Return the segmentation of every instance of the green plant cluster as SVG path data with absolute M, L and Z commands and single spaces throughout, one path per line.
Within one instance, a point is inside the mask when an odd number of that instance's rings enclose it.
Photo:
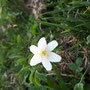
M 78 90 L 90 90 L 90 74 L 88 74 L 90 71 L 89 62 L 90 64 L 90 4 L 89 0 L 45 0 L 46 5 L 45 3 L 47 9 L 42 13 L 40 15 L 41 20 L 36 20 L 34 15 L 33 13 L 29 15 L 26 11 L 25 13 L 24 5 L 25 4 L 20 1 L 22 0 L 0 0 L 0 10 L 3 10 L 0 14 L 0 27 L 4 27 L 4 30 L 0 29 L 0 90 L 73 90 L 71 89 Z M 71 62 L 69 63 L 68 67 L 68 71 L 64 72 L 66 76 L 61 75 L 61 71 L 57 67 L 60 65 L 55 63 L 53 65 L 53 70 L 52 72 L 48 72 L 41 66 L 43 65 L 37 65 L 33 67 L 30 66 L 29 62 L 33 55 L 30 51 L 29 49 L 30 45 L 37 45 L 38 40 L 42 37 L 47 37 L 45 38 L 49 41 L 48 42 L 55 39 L 59 42 L 59 46 L 58 47 L 55 51 L 60 51 L 58 52 L 67 51 L 71 52 L 71 54 L 69 57 L 73 58 Z M 73 36 L 76 40 L 69 45 L 68 44 L 68 37 L 70 40 Z M 61 41 L 61 37 L 63 41 L 65 36 L 67 39 L 63 44 Z M 87 58 L 86 67 L 84 67 L 85 65 L 84 60 L 86 61 Z M 84 52 L 84 54 L 80 54 L 80 50 Z M 68 74 L 73 74 L 69 77 Z M 64 57 L 63 57 L 62 61 L 64 61 Z M 67 62 L 68 60 L 69 59 L 65 59 Z M 84 56 L 85 54 L 85 58 L 83 58 Z

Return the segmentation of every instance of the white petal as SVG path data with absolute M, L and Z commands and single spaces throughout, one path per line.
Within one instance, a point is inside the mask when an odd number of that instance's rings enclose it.
M 31 45 L 30 47 L 30 51 L 34 54 L 36 54 L 38 52 L 38 48 L 34 45 Z
M 58 46 L 58 42 L 55 40 L 51 41 L 49 44 L 48 42 L 47 48 L 50 52 L 51 51 L 57 47 Z
M 47 42 L 46 44 L 46 40 L 43 36 L 39 41 L 38 43 L 38 47 L 42 49 L 46 48 Z
M 49 61 L 54 62 L 60 62 L 62 58 L 62 57 L 57 54 L 53 52 L 50 52 L 49 57 L 48 56 Z
M 31 60 L 30 63 L 31 66 L 35 66 L 37 64 L 41 63 L 41 59 L 38 55 L 34 55 Z
M 51 62 L 50 64 L 49 60 L 45 59 L 46 60 L 42 60 L 42 63 L 45 68 L 47 71 L 51 71 L 52 67 Z

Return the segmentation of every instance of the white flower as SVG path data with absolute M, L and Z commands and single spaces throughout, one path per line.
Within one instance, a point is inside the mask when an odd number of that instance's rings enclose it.
M 58 45 L 58 44 L 56 40 L 54 40 L 47 44 L 46 40 L 44 37 L 40 39 L 38 43 L 37 48 L 35 45 L 31 45 L 30 48 L 30 50 L 34 55 L 31 60 L 30 63 L 31 66 L 33 66 L 37 64 L 42 63 L 46 70 L 49 71 L 52 69 L 52 66 L 50 62 L 60 62 L 61 60 L 61 56 L 60 56 L 53 52 L 51 51 L 54 50 Z

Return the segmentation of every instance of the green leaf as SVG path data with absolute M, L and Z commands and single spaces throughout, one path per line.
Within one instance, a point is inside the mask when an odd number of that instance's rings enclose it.
M 61 21 L 62 23 L 62 20 L 65 21 L 78 22 L 84 22 L 85 20 L 86 19 L 82 19 L 70 17 L 67 18 L 63 17 L 45 17 L 47 18 L 42 18 L 44 19 L 48 20 L 46 19 L 52 19 L 53 20 L 54 19 L 58 21 Z
M 21 57 L 21 55 L 11 54 L 9 57 L 9 59 L 16 59 Z
M 38 20 L 33 20 L 39 23 L 41 23 L 45 25 L 50 26 L 58 27 L 66 29 L 72 29 L 70 30 L 75 29 L 75 28 L 69 26 L 63 25 L 58 24 L 54 23 L 47 22 Z
M 69 66 L 70 69 L 72 70 L 76 70 L 77 68 L 77 67 L 74 63 L 70 63 Z
M 34 80 L 34 84 L 38 86 L 41 86 L 39 79 L 38 80 L 37 75 L 35 71 Z
M 78 5 L 77 4 L 81 5 L 90 6 L 90 2 L 84 1 L 85 2 L 79 1 L 74 1 L 69 4 L 71 4 L 76 5 L 74 4 Z
M 58 70 L 57 69 L 53 63 L 53 67 L 55 74 L 56 72 L 56 77 L 58 78 L 61 89 L 66 90 L 66 89 L 69 90 L 69 88 L 65 83 L 65 82 L 61 76 Z
M 42 90 L 41 87 L 37 86 L 35 86 L 32 84 L 28 83 L 24 83 L 27 88 L 28 86 L 28 90 L 40 90 L 41 89 Z
M 46 82 L 47 80 L 46 76 L 45 75 L 40 73 L 37 71 L 35 72 L 38 79 Z
M 83 59 L 82 58 L 78 58 L 76 61 L 77 66 L 81 67 L 80 66 L 82 65 Z
M 84 87 L 83 83 L 77 83 L 74 88 L 74 90 L 84 90 L 83 85 Z
M 19 34 L 17 37 L 17 43 L 20 44 L 21 42 L 21 36 Z
M 87 38 L 88 43 L 90 43 L 90 34 Z
M 24 72 L 30 71 L 30 66 L 25 66 L 27 67 L 23 67 L 21 70 L 21 72 L 25 71 Z
M 32 35 L 35 35 L 36 33 L 37 28 L 38 24 L 36 22 L 33 26 L 32 31 Z
M 26 58 L 24 57 L 20 58 L 16 61 L 16 64 L 25 64 L 26 60 Z
M 34 76 L 36 69 L 35 67 L 31 72 L 30 77 L 29 76 L 30 83 L 34 83 Z
M 48 80 L 50 79 L 47 80 L 49 87 L 50 87 L 56 90 L 60 90 L 60 86 L 53 80 Z
M 76 71 L 81 72 L 83 69 L 83 67 L 79 67 Z

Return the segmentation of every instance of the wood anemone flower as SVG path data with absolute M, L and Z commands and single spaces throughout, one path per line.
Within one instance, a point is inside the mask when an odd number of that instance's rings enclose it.
M 38 41 L 38 45 L 37 46 L 33 45 L 30 46 L 30 50 L 34 55 L 31 60 L 30 63 L 31 66 L 35 66 L 37 64 L 42 63 L 42 64 L 47 71 L 51 71 L 52 67 L 52 66 L 50 62 L 60 62 L 62 58 L 60 58 L 62 57 L 57 54 L 51 51 L 54 50 L 58 45 L 58 44 L 56 40 L 54 40 L 47 44 L 46 39 L 43 37 Z

